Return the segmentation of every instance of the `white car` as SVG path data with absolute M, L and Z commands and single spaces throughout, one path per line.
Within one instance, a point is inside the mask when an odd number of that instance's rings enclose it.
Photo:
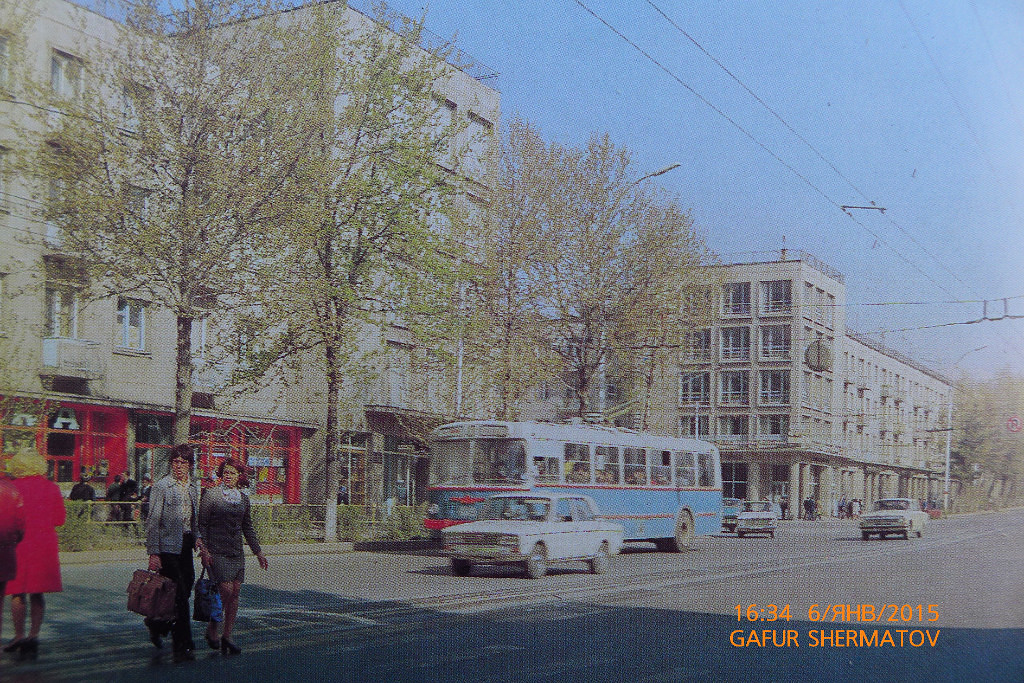
M 929 518 L 927 513 L 921 509 L 919 501 L 911 498 L 889 498 L 876 500 L 872 510 L 860 517 L 859 524 L 863 540 L 868 540 L 873 533 L 884 539 L 888 535 L 901 536 L 907 540 L 912 532 L 920 537 Z
M 768 501 L 744 501 L 742 509 L 737 516 L 735 530 L 738 537 L 742 537 L 747 534 L 764 533 L 774 537 L 780 515 L 776 505 Z
M 492 496 L 484 502 L 477 521 L 445 528 L 441 533 L 444 552 L 451 558 L 452 573 L 459 576 L 467 575 L 474 564 L 521 564 L 529 578 L 538 578 L 546 574 L 549 561 L 582 560 L 589 562 L 592 573 L 605 573 L 610 568 L 611 556 L 620 553 L 624 532 L 621 525 L 600 518 L 596 505 L 589 497 L 576 494 L 510 493 Z

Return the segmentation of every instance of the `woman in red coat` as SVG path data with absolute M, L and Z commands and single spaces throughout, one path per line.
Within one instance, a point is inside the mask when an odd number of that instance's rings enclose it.
M 24 538 L 16 548 L 17 572 L 15 578 L 7 583 L 6 594 L 12 596 L 11 610 L 15 633 L 15 639 L 2 649 L 7 652 L 18 652 L 23 657 L 35 657 L 38 651 L 38 637 L 45 609 L 44 593 L 61 592 L 62 586 L 56 528 L 65 523 L 65 507 L 60 489 L 45 477 L 46 468 L 45 461 L 35 450 L 24 449 L 13 456 L 7 463 L 7 473 L 14 478 L 14 484 L 23 498 L 26 521 Z M 31 617 L 29 632 L 26 637 L 26 594 L 30 595 Z

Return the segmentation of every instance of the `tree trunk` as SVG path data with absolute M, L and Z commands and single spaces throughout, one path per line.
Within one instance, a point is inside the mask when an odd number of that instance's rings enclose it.
M 177 316 L 176 362 L 175 415 L 172 436 L 172 445 L 185 444 L 189 442 L 193 392 L 193 363 L 191 349 L 191 337 L 193 318 L 184 316 Z
M 325 446 L 325 521 L 324 542 L 337 542 L 337 505 L 338 483 L 337 451 L 340 440 L 340 425 L 338 415 L 338 408 L 341 388 L 338 351 L 334 345 L 326 345 L 325 352 L 327 375 L 327 404 Z

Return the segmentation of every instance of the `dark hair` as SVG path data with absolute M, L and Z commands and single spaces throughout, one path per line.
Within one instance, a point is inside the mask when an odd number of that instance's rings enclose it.
M 228 457 L 224 459 L 217 468 L 217 476 L 222 479 L 225 467 L 232 467 L 238 472 L 239 476 L 238 487 L 243 488 L 248 487 L 249 483 L 247 469 L 247 467 L 238 459 Z
M 169 461 L 179 458 L 183 459 L 189 462 L 190 465 L 194 465 L 195 461 L 195 455 L 193 446 L 189 444 L 180 444 L 170 449 Z

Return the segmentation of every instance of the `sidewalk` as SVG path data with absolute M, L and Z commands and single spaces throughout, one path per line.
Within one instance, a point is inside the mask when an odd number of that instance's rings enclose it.
M 96 564 L 112 562 L 138 563 L 140 567 L 145 567 L 148 562 L 148 556 L 144 547 L 140 547 L 111 550 L 66 552 L 59 554 L 61 566 L 73 565 Z M 328 543 L 319 542 L 315 543 L 287 543 L 268 545 L 263 546 L 264 554 L 268 556 L 335 554 L 354 550 L 354 544 L 350 542 L 342 542 Z

